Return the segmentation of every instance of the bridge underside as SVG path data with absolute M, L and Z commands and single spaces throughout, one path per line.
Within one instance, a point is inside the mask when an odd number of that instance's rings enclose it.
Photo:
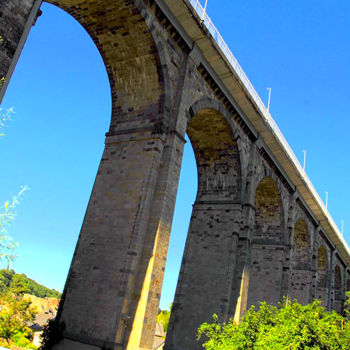
M 162 1 L 142 0 L 61 0 L 49 1 L 74 17 L 88 32 L 101 53 L 109 77 L 112 97 L 112 115 L 104 151 L 66 283 L 57 319 L 65 328 L 62 339 L 53 348 L 82 350 L 105 349 L 152 349 L 157 315 L 186 132 L 190 138 L 196 157 L 198 176 L 198 191 L 193 210 L 165 347 L 176 350 L 200 349 L 201 345 L 196 340 L 196 330 L 201 323 L 211 320 L 212 314 L 217 313 L 220 321 L 239 320 L 249 306 L 265 300 L 276 305 L 285 295 L 305 303 L 319 297 L 327 308 L 341 311 L 346 288 L 350 280 L 346 259 L 329 238 L 258 132 L 252 126 L 237 100 L 226 90 L 197 45 L 177 24 L 176 13 L 171 13 Z M 0 34 L 3 38 L 0 54 L 0 74 L 9 77 L 37 11 L 35 0 L 3 0 L 0 4 Z M 194 23 L 204 36 L 208 36 L 193 16 Z

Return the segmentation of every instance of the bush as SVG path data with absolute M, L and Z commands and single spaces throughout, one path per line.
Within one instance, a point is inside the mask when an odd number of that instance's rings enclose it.
M 286 301 L 277 307 L 269 305 L 265 303 L 261 303 L 258 311 L 253 305 L 248 311 L 240 324 L 236 324 L 232 321 L 226 324 L 220 324 L 216 315 L 213 316 L 214 322 L 210 324 L 206 323 L 202 324 L 198 330 L 198 340 L 205 335 L 207 339 L 203 346 L 206 350 L 237 350 L 254 349 L 258 350 L 267 349 L 272 350 L 289 349 L 293 350 L 302 349 L 350 349 L 350 322 L 345 318 L 334 311 L 329 313 L 320 305 L 320 301 L 316 300 L 311 304 L 304 306 L 295 301 L 294 302 Z

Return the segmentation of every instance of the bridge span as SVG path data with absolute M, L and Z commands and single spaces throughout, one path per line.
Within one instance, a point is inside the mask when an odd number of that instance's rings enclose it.
M 168 332 L 165 349 L 182 350 L 201 349 L 195 338 L 197 327 L 216 313 L 221 321 L 240 320 L 246 309 L 261 300 L 276 304 L 285 296 L 307 303 L 318 297 L 328 309 L 342 310 L 346 290 L 350 289 L 350 250 L 343 237 L 286 140 L 221 36 L 197 0 L 48 0 L 74 17 L 87 31 L 95 43 L 104 61 L 110 82 L 112 99 L 111 125 L 106 135 L 105 147 L 64 290 L 57 318 L 64 330 L 54 349 L 80 349 L 85 350 L 108 349 L 152 349 L 155 328 L 186 132 L 189 137 L 196 157 L 198 177 L 198 191 L 194 205 Z M 0 76 L 6 77 L 0 93 L 2 99 L 28 34 L 37 17 L 42 0 L 2 0 L 0 4 L 0 35 L 4 38 L 0 45 Z

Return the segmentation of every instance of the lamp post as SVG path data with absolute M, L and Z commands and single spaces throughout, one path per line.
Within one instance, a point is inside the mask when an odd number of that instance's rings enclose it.
M 267 87 L 267 89 L 269 92 L 268 99 L 268 103 L 267 110 L 269 113 L 270 104 L 271 92 L 271 88 L 269 87 Z

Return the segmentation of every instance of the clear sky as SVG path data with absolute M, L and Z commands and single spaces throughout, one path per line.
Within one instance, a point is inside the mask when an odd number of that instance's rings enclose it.
M 25 195 L 25 200 L 18 208 L 18 215 L 9 233 L 20 245 L 17 252 L 20 257 L 12 267 L 47 286 L 62 291 L 103 148 L 104 135 L 108 128 L 111 110 L 110 91 L 106 72 L 99 54 L 92 41 L 81 26 L 67 14 L 51 5 L 43 3 L 43 13 L 30 34 L 1 107 L 14 107 L 16 112 L 6 131 L 6 136 L 0 138 L 1 179 L 0 201 L 4 201 L 18 192 L 21 185 L 27 185 L 31 188 Z M 350 239 L 350 215 L 349 211 L 350 185 L 350 131 L 349 109 L 350 105 L 350 2 L 346 0 L 267 0 L 263 1 L 229 0 L 208 0 L 208 12 L 224 38 L 263 100 L 267 101 L 267 86 L 272 88 L 270 111 L 298 158 L 303 161 L 303 149 L 307 151 L 306 171 L 321 197 L 325 199 L 325 191 L 329 192 L 329 210 L 338 226 L 343 218 L 345 239 Z M 161 308 L 167 308 L 173 298 L 193 201 L 196 193 L 196 168 L 190 143 L 186 144 L 161 304 Z

